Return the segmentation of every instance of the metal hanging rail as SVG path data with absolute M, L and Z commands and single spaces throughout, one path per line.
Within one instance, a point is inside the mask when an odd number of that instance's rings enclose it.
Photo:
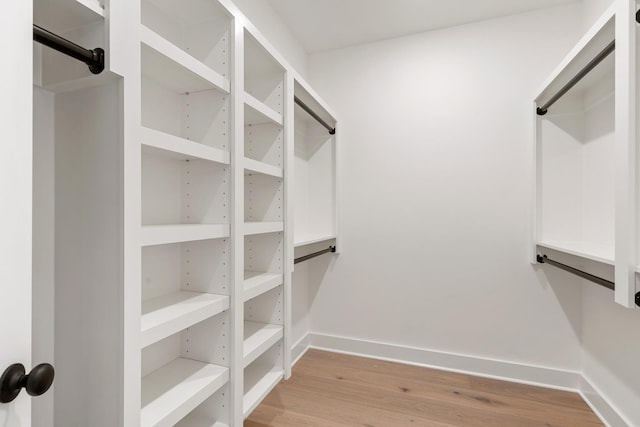
M 615 290 L 615 283 L 611 281 L 602 278 L 574 268 L 565 264 L 563 264 L 548 258 L 547 255 L 537 255 L 537 263 L 545 263 L 549 264 L 573 274 L 593 282 L 599 285 L 607 288 L 611 290 Z
M 45 29 L 34 24 L 33 27 L 33 40 L 60 52 L 66 55 L 83 62 L 88 65 L 90 71 L 94 74 L 99 74 L 105 69 L 104 60 L 104 51 L 101 47 L 90 50 L 84 48 Z
M 316 113 L 312 109 L 296 96 L 294 94 L 294 102 L 298 105 L 317 121 L 330 132 L 328 133 L 332 135 L 336 134 L 336 129 L 332 127 Z
M 297 264 L 324 254 L 327 253 L 335 253 L 336 251 L 336 247 L 334 246 L 330 246 L 329 248 L 307 255 L 299 257 L 294 259 L 294 264 Z
M 615 50 L 615 39 L 582 69 L 564 86 L 542 106 L 537 108 L 537 114 L 542 116 L 546 114 L 551 106 L 556 102 L 591 71 Z

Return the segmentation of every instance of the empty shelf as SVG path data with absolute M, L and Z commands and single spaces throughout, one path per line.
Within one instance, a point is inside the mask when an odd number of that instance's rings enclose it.
M 281 274 L 256 272 L 250 271 L 245 271 L 244 276 L 244 301 L 246 301 L 264 293 L 282 284 L 283 282 L 283 275 Z
M 143 146 L 149 147 L 153 149 L 162 150 L 168 157 L 175 158 L 179 160 L 190 160 L 197 159 L 210 161 L 225 164 L 230 164 L 230 156 L 229 152 L 195 142 L 169 134 L 141 126 L 140 135 Z
M 549 249 L 598 262 L 610 265 L 615 265 L 615 253 L 613 245 L 609 245 L 575 241 L 546 241 L 544 242 L 539 242 L 536 244 L 540 247 Z
M 335 240 L 337 236 L 333 235 L 328 235 L 324 236 L 294 236 L 294 247 L 299 247 L 327 241 Z
M 229 237 L 230 228 L 228 224 L 181 224 L 179 225 L 155 225 L 143 226 L 141 234 L 141 246 L 147 246 L 174 243 L 194 241 Z
M 217 314 L 229 309 L 229 297 L 220 295 L 204 293 L 182 291 L 143 302 L 142 307 L 142 343 L 141 347 L 145 347 Z
M 279 232 L 284 230 L 284 226 L 283 222 L 245 222 L 245 235 L 251 235 L 269 233 L 275 232 Z
M 227 382 L 229 378 L 229 373 L 227 368 L 182 358 L 179 358 L 146 376 L 142 380 L 142 397 L 141 426 L 172 426 L 190 412 Z
M 160 73 L 165 72 L 167 77 L 175 78 L 175 75 L 180 74 L 185 85 L 187 85 L 182 89 L 186 92 L 215 88 L 225 93 L 230 93 L 230 84 L 228 80 L 207 66 L 151 30 L 143 25 L 141 27 L 141 39 L 143 43 L 171 61 L 162 61 L 163 68 L 154 71 Z M 195 77 L 196 75 L 199 79 L 190 78 L 183 72 L 179 68 L 186 70 Z M 189 84 L 185 78 L 197 84 L 189 90 Z M 197 80 L 207 81 L 204 88 L 201 82 L 197 82 Z
M 245 124 L 256 124 L 273 123 L 282 126 L 283 122 L 282 115 L 278 113 L 248 93 L 245 93 L 245 105 L 250 108 L 245 108 Z
M 261 355 L 283 337 L 283 327 L 280 325 L 276 325 L 245 321 L 244 324 L 244 338 L 243 351 L 244 367 L 248 365 Z
M 264 398 L 284 377 L 284 370 L 280 367 L 267 367 L 260 365 L 251 365 L 244 370 L 244 387 L 243 410 L 244 418 L 248 417 L 251 413 Z
M 209 417 L 193 412 L 192 412 L 175 425 L 178 427 L 229 427 L 229 425 L 225 423 L 213 420 Z
M 61 33 L 68 30 L 104 20 L 104 9 L 98 0 L 34 0 L 34 24 L 39 25 L 49 30 L 57 33 Z
M 244 164 L 245 174 L 255 173 L 260 174 L 281 178 L 283 177 L 283 169 L 279 167 L 275 166 L 249 158 L 244 158 Z

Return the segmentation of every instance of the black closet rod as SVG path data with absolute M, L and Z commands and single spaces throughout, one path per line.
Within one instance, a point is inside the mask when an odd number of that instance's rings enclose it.
M 563 264 L 548 258 L 547 255 L 537 255 L 537 263 L 547 263 L 561 269 L 578 276 L 593 282 L 599 285 L 607 288 L 611 290 L 615 290 L 615 283 L 611 281 L 602 278 L 574 268 L 570 266 Z
M 329 252 L 334 253 L 336 252 L 336 247 L 334 246 L 330 246 L 329 248 L 307 255 L 299 257 L 294 259 L 294 264 L 297 264 L 324 254 Z
M 563 96 L 567 92 L 581 80 L 591 71 L 615 50 L 615 39 L 582 69 L 564 86 L 542 106 L 537 108 L 537 114 L 542 116 L 547 113 L 549 108 Z
M 100 74 L 104 69 L 104 51 L 101 47 L 90 50 L 84 48 L 45 29 L 34 24 L 33 27 L 33 40 L 60 52 L 73 58 L 83 62 L 88 65 L 90 71 L 94 74 Z
M 335 128 L 332 127 L 317 114 L 307 105 L 301 100 L 296 96 L 294 94 L 294 102 L 298 105 L 317 121 L 324 127 L 329 131 L 329 134 L 334 135 L 336 131 Z

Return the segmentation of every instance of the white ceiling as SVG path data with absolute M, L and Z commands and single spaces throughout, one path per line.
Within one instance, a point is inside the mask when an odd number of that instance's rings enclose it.
M 503 16 L 569 3 L 576 0 L 268 0 L 272 6 L 292 32 L 301 42 L 306 51 L 310 53 L 376 41 Z

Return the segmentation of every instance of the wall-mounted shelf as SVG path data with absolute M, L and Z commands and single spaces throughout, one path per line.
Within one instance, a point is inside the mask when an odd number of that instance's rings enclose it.
M 273 166 L 269 164 L 248 158 L 244 159 L 245 174 L 261 174 L 273 177 L 279 178 L 283 178 L 283 169 L 279 167 Z
M 177 160 L 205 160 L 219 163 L 227 165 L 230 164 L 230 156 L 229 152 L 195 142 L 166 133 L 141 126 L 140 135 L 143 146 L 158 150 L 162 150 L 164 153 L 154 153 L 154 154 L 167 156 Z
M 58 33 L 67 30 L 81 26 L 90 25 L 104 20 L 105 13 L 104 9 L 98 0 L 34 0 L 34 22 L 50 30 Z
M 229 237 L 229 224 L 183 224 L 181 225 L 163 225 L 143 226 L 141 232 L 141 246 L 146 246 L 185 242 Z
M 190 92 L 214 88 L 228 94 L 230 90 L 230 81 L 168 41 L 145 26 L 141 26 L 141 42 L 152 50 L 142 49 L 148 53 L 142 55 L 148 72 L 162 73 L 167 77 L 162 80 L 172 80 L 177 79 L 181 83 L 180 87 L 183 92 Z
M 593 261 L 610 265 L 615 265 L 614 247 L 611 245 L 606 245 L 583 242 L 545 242 L 543 241 L 536 244 L 540 247 L 550 249 Z
M 229 297 L 227 296 L 195 292 L 180 291 L 175 293 L 151 299 L 143 302 L 141 326 L 142 340 L 141 346 L 144 347 L 167 337 L 199 322 L 229 309 Z
M 283 283 L 283 275 L 279 274 L 259 272 L 249 271 L 245 271 L 244 278 L 244 301 L 246 301 L 271 290 Z
M 244 389 L 243 412 L 245 419 L 269 393 L 284 377 L 284 371 L 281 367 L 265 366 L 255 363 L 246 368 L 244 374 Z
M 154 426 L 172 426 L 195 408 L 203 401 L 214 393 L 229 380 L 229 373 L 227 368 L 182 358 L 178 358 L 169 364 L 148 375 L 142 379 L 142 399 L 141 426 L 145 427 Z

